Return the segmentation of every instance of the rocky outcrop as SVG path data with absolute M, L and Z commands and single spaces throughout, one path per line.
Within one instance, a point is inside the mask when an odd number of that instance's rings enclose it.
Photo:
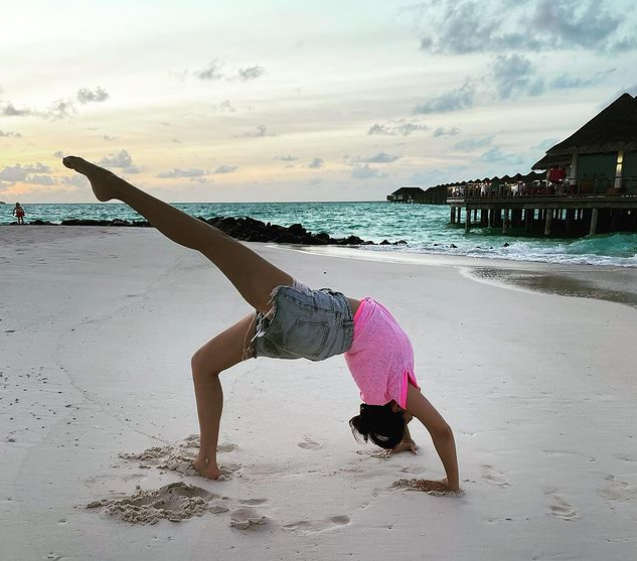
M 242 241 L 303 245 L 341 245 L 346 246 L 375 245 L 374 242 L 364 240 L 356 236 L 352 235 L 345 238 L 333 238 L 323 231 L 315 235 L 300 224 L 294 224 L 288 227 L 267 223 L 250 218 L 218 217 L 207 219 L 199 216 L 198 219 L 215 227 L 227 234 Z M 151 227 L 147 221 L 130 221 L 118 219 L 110 220 L 66 219 L 60 223 L 64 226 L 138 227 Z M 381 245 L 402 245 L 408 243 L 403 240 L 392 242 L 384 239 Z M 51 225 L 49 221 L 35 220 L 29 225 Z

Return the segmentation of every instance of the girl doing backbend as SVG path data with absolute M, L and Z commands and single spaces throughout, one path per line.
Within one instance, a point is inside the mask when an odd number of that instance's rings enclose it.
M 419 391 L 414 373 L 413 350 L 410 341 L 393 317 L 381 304 L 370 298 L 358 300 L 328 289 L 312 290 L 221 231 L 149 195 L 109 171 L 78 157 L 70 156 L 63 159 L 63 165 L 87 176 L 99 201 L 120 200 L 143 216 L 166 237 L 183 246 L 200 252 L 221 270 L 243 297 L 256 311 L 221 333 L 197 350 L 191 360 L 201 440 L 200 449 L 193 466 L 200 475 L 215 480 L 221 475 L 216 457 L 223 397 L 219 374 L 249 357 L 266 357 L 288 359 L 304 358 L 319 361 L 342 353 L 363 399 L 359 413 L 349 421 L 355 435 L 393 452 L 416 449 L 406 425 L 415 415 L 428 430 L 446 471 L 446 478 L 440 481 L 421 481 L 421 489 L 443 492 L 460 490 L 455 443 L 452 430 L 439 413 Z

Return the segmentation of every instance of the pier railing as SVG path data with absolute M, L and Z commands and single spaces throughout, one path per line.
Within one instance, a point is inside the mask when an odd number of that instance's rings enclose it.
M 609 177 L 594 177 L 568 178 L 561 182 L 552 182 L 545 180 L 529 182 L 471 183 L 456 185 L 448 187 L 447 202 L 458 202 L 481 201 L 487 199 L 503 199 L 531 197 L 538 198 L 608 198 L 637 197 L 637 176 L 624 176 L 619 178 Z

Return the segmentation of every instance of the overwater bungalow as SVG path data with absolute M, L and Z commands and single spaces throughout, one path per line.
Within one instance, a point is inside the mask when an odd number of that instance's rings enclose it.
M 464 224 L 467 232 L 473 224 L 502 228 L 504 234 L 518 227 L 532 234 L 576 236 L 621 231 L 637 232 L 637 98 L 625 93 L 569 137 L 550 148 L 542 158 L 532 166 L 533 171 L 528 174 L 480 179 L 448 186 L 447 201 L 451 208 L 451 223 L 461 223 L 464 209 Z

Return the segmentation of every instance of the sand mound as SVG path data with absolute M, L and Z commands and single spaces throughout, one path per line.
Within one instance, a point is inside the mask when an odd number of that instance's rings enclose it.
M 156 524 L 160 519 L 165 519 L 175 522 L 202 515 L 209 510 L 209 504 L 211 500 L 217 498 L 217 496 L 202 489 L 182 482 L 177 482 L 162 487 L 156 490 L 145 491 L 141 490 L 126 498 L 96 501 L 87 505 L 87 508 L 93 508 L 106 507 L 106 512 L 128 522 L 135 524 Z

